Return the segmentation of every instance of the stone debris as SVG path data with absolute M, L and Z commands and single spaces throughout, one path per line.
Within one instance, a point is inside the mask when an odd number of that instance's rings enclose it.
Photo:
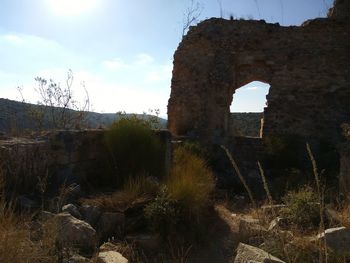
M 85 249 L 92 249 L 96 246 L 97 242 L 97 238 L 96 231 L 88 223 L 78 219 L 74 217 L 68 213 L 61 213 L 56 215 L 55 215 L 54 219 L 57 225 L 58 236 L 57 238 L 59 243 L 64 247 L 75 247 Z
M 241 218 L 240 216 L 239 227 L 239 233 L 240 237 L 244 239 L 249 238 L 256 236 L 261 236 L 267 233 L 267 229 L 262 226 L 260 220 L 254 218 L 250 216 L 242 216 Z
M 322 240 L 326 239 L 326 244 L 328 248 L 335 252 L 339 254 L 350 254 L 350 229 L 345 227 L 339 227 L 337 228 L 332 228 L 325 230 L 325 232 L 317 236 L 317 240 Z
M 243 243 L 239 243 L 237 250 L 237 255 L 234 261 L 234 263 L 247 263 L 251 262 L 260 263 L 283 263 L 285 262 L 275 257 L 263 250 Z
M 78 219 L 81 219 L 82 217 L 77 207 L 73 204 L 68 204 L 62 207 L 62 212 L 66 212 L 70 214 L 74 217 Z
M 113 251 L 106 251 L 104 252 L 100 252 L 97 257 L 96 263 L 128 263 L 128 260 L 122 256 L 119 252 Z

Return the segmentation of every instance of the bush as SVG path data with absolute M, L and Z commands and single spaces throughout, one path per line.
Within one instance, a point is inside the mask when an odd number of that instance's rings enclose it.
M 166 237 L 175 230 L 175 227 L 178 222 L 179 218 L 179 213 L 177 204 L 175 200 L 171 198 L 165 186 L 161 191 L 159 195 L 155 198 L 153 202 L 146 206 L 144 211 L 146 219 L 147 219 L 152 230 L 160 234 L 164 238 Z
M 212 172 L 207 166 L 204 160 L 187 148 L 182 146 L 174 150 L 172 167 L 169 175 L 161 192 L 152 203 L 145 208 L 145 214 L 149 222 L 152 229 L 163 237 L 174 238 L 179 237 L 187 240 L 199 237 L 204 232 L 206 215 L 205 213 L 210 205 L 210 196 L 215 186 Z
M 287 218 L 291 223 L 296 225 L 303 230 L 314 227 L 319 226 L 320 220 L 320 206 L 317 195 L 312 188 L 308 187 L 304 187 L 297 191 L 290 191 L 282 198 L 286 206 L 281 212 L 283 216 Z
M 215 185 L 214 178 L 211 170 L 207 166 L 204 160 L 183 147 L 180 147 L 174 150 L 172 168 L 166 181 L 166 185 L 170 195 L 174 199 L 178 202 L 185 217 L 189 220 L 198 219 L 203 211 L 203 208 L 208 207 L 210 200 L 210 195 L 214 189 Z
M 162 146 L 159 140 L 155 135 L 151 128 L 151 124 L 146 121 L 133 116 L 134 117 L 124 117 L 112 124 L 111 129 L 106 133 L 105 138 L 106 145 L 109 153 L 109 162 L 110 170 L 103 180 L 106 185 L 115 185 L 120 186 L 124 184 L 129 177 L 134 177 L 141 174 L 148 174 L 157 177 L 161 177 L 164 172 L 164 156 Z

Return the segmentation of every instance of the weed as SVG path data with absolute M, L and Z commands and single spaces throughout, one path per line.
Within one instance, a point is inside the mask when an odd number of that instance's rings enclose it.
M 320 222 L 319 203 L 318 197 L 311 187 L 306 186 L 296 191 L 289 191 L 282 199 L 287 206 L 281 210 L 283 216 L 287 218 L 290 222 L 294 224 L 301 229 L 309 229 L 319 225 Z
M 155 198 L 153 202 L 146 206 L 145 211 L 144 209 L 146 218 L 149 222 L 149 224 L 152 230 L 160 234 L 164 238 L 165 238 L 174 231 L 179 219 L 179 215 L 178 206 L 175 200 L 171 198 L 165 186 L 160 192 L 160 194 Z
M 14 206 L 14 200 L 6 201 L 4 191 L 6 182 L 0 170 L 0 263 L 37 263 L 35 262 L 46 263 L 56 262 L 56 249 L 54 240 L 56 236 L 52 233 L 47 232 L 43 234 L 40 241 L 33 241 L 31 238 L 31 231 L 29 223 L 31 219 L 30 217 L 20 216 L 15 213 Z

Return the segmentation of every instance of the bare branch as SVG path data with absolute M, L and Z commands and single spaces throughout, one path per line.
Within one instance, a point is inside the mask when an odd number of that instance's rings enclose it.
M 200 17 L 202 10 L 203 9 L 199 2 L 195 2 L 194 0 L 191 0 L 190 6 L 188 7 L 183 16 L 183 22 L 182 33 L 182 37 L 185 35 L 190 26 L 197 22 L 199 17 Z
M 219 6 L 220 12 L 220 18 L 223 18 L 223 13 L 222 0 L 217 0 Z

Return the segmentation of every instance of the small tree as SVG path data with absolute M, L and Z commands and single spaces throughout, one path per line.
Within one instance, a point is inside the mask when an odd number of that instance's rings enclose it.
M 29 106 L 27 113 L 30 119 L 34 121 L 37 129 L 49 128 L 50 129 L 66 129 L 79 128 L 86 124 L 86 112 L 90 110 L 90 101 L 88 93 L 84 83 L 80 83 L 85 92 L 85 96 L 82 102 L 80 102 L 74 98 L 73 89 L 73 82 L 74 78 L 72 70 L 68 70 L 65 87 L 51 79 L 49 80 L 42 77 L 36 77 L 35 80 L 38 85 L 35 89 L 35 92 L 39 95 L 39 99 L 37 103 L 40 107 L 34 106 Z M 23 102 L 26 102 L 23 96 L 20 88 L 17 88 L 21 94 Z
M 191 0 L 189 7 L 186 10 L 183 16 L 182 36 L 183 37 L 186 33 L 190 26 L 191 26 L 195 23 L 197 23 L 198 19 L 200 16 L 203 8 L 202 7 L 199 2 L 195 2 L 194 0 Z

